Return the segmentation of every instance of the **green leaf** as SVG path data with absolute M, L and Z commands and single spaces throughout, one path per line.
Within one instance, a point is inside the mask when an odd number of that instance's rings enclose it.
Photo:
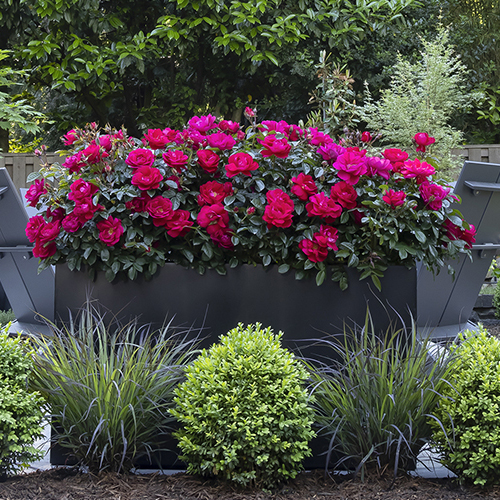
M 316 276 L 316 282 L 317 286 L 320 286 L 324 281 L 326 277 L 326 271 L 323 269 L 319 271 Z
M 371 276 L 372 281 L 376 287 L 379 291 L 382 291 L 382 288 L 381 283 L 379 277 L 373 274 Z
M 279 273 L 283 274 L 288 272 L 290 268 L 291 267 L 287 264 L 283 264 L 279 266 L 278 271 Z
M 106 248 L 102 250 L 101 251 L 100 256 L 101 254 L 101 259 L 103 262 L 107 262 L 108 261 L 110 257 L 110 253 L 108 249 Z

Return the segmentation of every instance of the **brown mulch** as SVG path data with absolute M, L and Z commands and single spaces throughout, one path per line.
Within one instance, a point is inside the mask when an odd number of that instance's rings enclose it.
M 119 476 L 111 474 L 105 474 L 98 477 L 66 469 L 53 469 L 14 477 L 0 484 L 0 500 L 192 500 L 310 500 L 334 500 L 466 500 L 476 498 L 500 499 L 500 488 L 485 490 L 470 487 L 464 488 L 451 479 L 425 479 L 406 476 L 398 478 L 391 489 L 391 479 L 374 477 L 366 481 L 325 478 L 321 471 L 300 474 L 297 478 L 278 490 L 271 492 L 256 489 L 242 491 L 217 481 L 204 479 L 182 473 L 169 476 L 161 475 L 135 475 Z

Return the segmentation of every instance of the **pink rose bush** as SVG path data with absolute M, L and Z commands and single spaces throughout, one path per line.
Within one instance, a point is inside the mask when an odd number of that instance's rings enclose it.
M 150 129 L 140 138 L 129 138 L 125 131 L 100 130 L 94 124 L 86 129 L 73 129 L 63 136 L 65 161 L 45 166 L 29 177 L 28 202 L 39 209 L 39 214 L 30 219 L 26 231 L 42 267 L 65 262 L 70 268 L 104 272 L 110 282 L 123 273 L 131 280 L 142 274 L 149 278 L 167 262 L 194 268 L 203 274 L 208 268 L 224 274 L 228 268 L 244 264 L 276 265 L 280 273 L 293 271 L 299 280 L 312 273 L 320 285 L 326 277 L 339 281 L 342 288 L 347 286 L 346 267 L 358 268 L 361 279 L 371 277 L 376 285 L 389 265 L 413 267 L 418 260 L 437 271 L 447 257 L 470 251 L 475 231 L 460 215 L 450 188 L 437 176 L 435 168 L 425 161 L 423 149 L 434 141 L 425 134 L 417 134 L 414 139 L 420 149 L 417 159 L 398 149 L 389 149 L 370 157 L 364 149 L 337 144 L 334 138 L 315 128 L 302 129 L 296 125 L 268 120 L 259 124 L 254 110 L 247 108 L 245 114 L 252 124 L 245 132 L 238 123 L 209 116 L 194 116 L 182 131 L 169 128 Z M 362 144 L 372 141 L 372 136 L 366 131 L 362 136 Z

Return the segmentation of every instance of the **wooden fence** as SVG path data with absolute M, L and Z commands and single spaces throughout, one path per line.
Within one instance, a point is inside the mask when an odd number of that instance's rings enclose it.
M 24 188 L 29 187 L 25 180 L 30 173 L 39 168 L 40 164 L 39 158 L 31 154 L 17 153 L 0 153 L 0 167 L 5 167 L 8 171 L 15 185 L 19 188 Z M 460 156 L 465 160 L 485 162 L 500 164 L 500 144 L 495 145 L 469 145 L 460 150 L 454 150 L 454 153 Z M 50 164 L 56 161 L 62 161 L 61 157 L 55 153 L 48 153 L 47 157 Z
M 26 188 L 30 186 L 26 181 L 28 175 L 32 172 L 39 169 L 40 165 L 40 158 L 33 155 L 34 154 L 16 153 L 0 153 L 0 167 L 5 167 L 7 170 L 14 184 L 18 188 Z M 47 159 L 50 164 L 60 160 L 61 157 L 55 153 L 47 153 Z

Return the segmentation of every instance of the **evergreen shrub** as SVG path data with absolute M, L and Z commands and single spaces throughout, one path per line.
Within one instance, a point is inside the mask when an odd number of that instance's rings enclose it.
M 30 355 L 26 348 L 26 343 L 19 337 L 9 337 L 7 325 L 0 334 L 0 477 L 4 477 L 9 474 L 21 470 L 31 462 L 40 459 L 44 453 L 33 446 L 35 440 L 43 435 L 42 421 L 44 416 L 42 406 L 44 402 L 39 393 L 27 390 L 26 386 L 31 367 Z
M 463 482 L 470 482 L 476 485 L 485 486 L 500 483 L 500 339 L 490 336 L 482 326 L 477 332 L 466 331 L 460 337 L 461 342 L 452 348 L 456 359 L 449 377 L 450 385 L 444 389 L 443 396 L 431 422 L 434 431 L 433 439 L 442 454 L 442 463 L 452 471 L 456 473 Z
M 302 459 L 311 454 L 308 443 L 314 435 L 312 428 L 313 418 L 306 391 L 302 385 L 308 374 L 294 356 L 280 345 L 281 332 L 275 336 L 270 328 L 263 329 L 259 323 L 245 327 L 240 323 L 237 327 L 220 337 L 220 342 L 201 354 L 186 370 L 187 380 L 176 388 L 175 408 L 171 413 L 180 421 L 181 429 L 174 434 L 178 439 L 182 454 L 181 458 L 188 463 L 188 472 L 209 476 L 216 476 L 243 486 L 253 485 L 272 487 L 287 479 L 295 477 L 301 468 Z

